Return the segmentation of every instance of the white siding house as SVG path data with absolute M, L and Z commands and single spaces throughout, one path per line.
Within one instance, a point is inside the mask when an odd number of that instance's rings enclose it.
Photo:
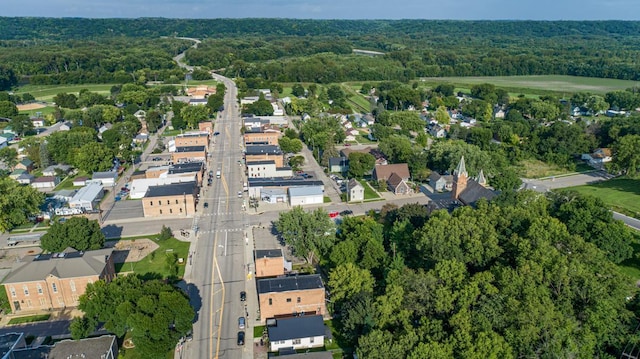
M 292 348 L 296 350 L 323 347 L 324 345 L 325 327 L 321 315 L 312 315 L 308 316 L 304 316 L 276 319 L 274 325 L 268 325 L 267 328 L 270 344 L 270 351 L 276 351 L 286 348 Z

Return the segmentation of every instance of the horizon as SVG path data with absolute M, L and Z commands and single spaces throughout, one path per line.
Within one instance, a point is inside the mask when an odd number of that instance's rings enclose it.
M 85 0 L 25 0 L 4 5 L 2 17 L 54 18 L 113 19 L 159 18 L 188 20 L 227 19 L 253 19 L 346 20 L 431 20 L 514 21 L 640 21 L 640 2 L 629 0 L 523 0 L 519 2 L 504 0 L 491 0 L 479 2 L 472 0 L 422 0 L 405 0 L 400 4 L 379 0 L 371 0 L 364 5 L 360 2 L 352 0 L 306 0 L 298 2 L 286 2 L 282 0 L 220 0 L 211 5 L 205 0 L 93 0 L 89 3 Z

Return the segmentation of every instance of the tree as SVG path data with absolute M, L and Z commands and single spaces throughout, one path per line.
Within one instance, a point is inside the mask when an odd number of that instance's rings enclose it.
M 454 95 L 454 91 L 455 87 L 453 84 L 446 83 L 442 83 L 435 87 L 434 90 L 436 92 L 443 96 L 443 97 L 452 96 Z
M 258 100 L 251 104 L 246 105 L 243 112 L 253 114 L 257 116 L 270 116 L 274 114 L 274 110 L 270 102 L 264 98 L 264 94 L 260 93 Z
M 83 217 L 74 217 L 63 223 L 56 222 L 49 228 L 48 232 L 41 237 L 41 247 L 50 252 L 60 252 L 69 247 L 79 251 L 92 250 L 100 249 L 104 245 L 105 237 L 101 231 L 100 226 L 96 220 L 91 221 Z
M 7 147 L 0 149 L 0 162 L 4 163 L 9 169 L 13 170 L 18 163 L 18 154 L 17 150 L 11 147 Z
M 113 166 L 112 160 L 113 162 L 114 155 L 111 149 L 107 148 L 103 143 L 93 142 L 84 145 L 77 150 L 73 158 L 73 162 L 74 166 L 81 170 L 91 173 L 99 171 L 105 171 L 109 169 Z
M 15 133 L 19 135 L 23 135 L 28 132 L 34 129 L 33 124 L 30 119 L 27 115 L 20 114 L 12 117 L 9 123 Z
M 13 69 L 0 64 L 0 90 L 9 90 L 18 83 L 18 79 Z
M 44 201 L 44 194 L 29 186 L 22 186 L 16 181 L 8 177 L 0 177 L 0 232 L 5 232 L 28 222 L 28 216 L 39 212 L 39 207 Z
M 437 108 L 435 116 L 435 119 L 439 124 L 444 125 L 448 125 L 450 122 L 450 117 L 445 107 L 441 106 Z
M 348 173 L 349 177 L 356 178 L 362 178 L 365 174 L 369 173 L 374 169 L 375 163 L 375 157 L 368 153 L 353 152 L 349 154 L 349 168 Z
M 50 155 L 47 148 L 47 144 L 46 141 L 42 141 L 39 146 L 39 167 L 44 168 L 45 168 L 51 165 L 51 160 Z
M 618 139 L 613 146 L 613 158 L 612 165 L 614 169 L 620 170 L 632 178 L 637 176 L 640 169 L 640 152 L 638 152 L 638 148 L 640 148 L 640 135 L 627 135 Z
M 77 96 L 74 94 L 62 93 L 60 93 L 53 97 L 53 101 L 57 107 L 70 109 L 74 109 L 78 108 L 77 100 L 78 100 Z
M 595 95 L 591 95 L 588 99 L 586 103 L 587 108 L 594 114 L 597 114 L 603 112 L 608 109 L 609 109 L 609 105 L 602 96 Z
M 209 96 L 207 100 L 207 105 L 212 113 L 218 111 L 223 107 L 224 103 L 224 92 L 220 93 L 217 93 Z
M 188 128 L 195 129 L 193 128 L 198 128 L 198 123 L 208 119 L 210 114 L 209 107 L 205 106 L 188 106 L 181 109 L 181 116 L 187 124 Z
M 85 312 L 84 316 L 89 323 L 104 323 L 104 328 L 122 338 L 128 332 L 136 347 L 137 353 L 142 358 L 160 358 L 173 349 L 180 338 L 186 335 L 192 328 L 192 322 L 195 316 L 195 312 L 188 299 L 181 290 L 157 280 L 144 281 L 138 276 L 134 274 L 120 277 L 108 283 L 100 281 L 88 285 L 85 294 L 80 297 L 79 309 Z
M 324 209 L 317 209 L 312 212 L 305 212 L 300 206 L 296 206 L 291 211 L 279 213 L 279 218 L 274 224 L 276 229 L 287 245 L 291 246 L 295 254 L 302 256 L 306 259 L 308 263 L 313 263 L 316 256 L 322 255 L 327 252 L 334 242 L 335 238 L 335 230 L 333 222 Z
M 335 302 L 349 301 L 351 299 L 356 295 L 360 293 L 372 293 L 373 291 L 375 281 L 369 270 L 358 268 L 354 263 L 347 263 L 339 265 L 330 272 L 328 284 L 331 292 L 331 300 Z
M 281 137 L 279 140 L 279 145 L 281 149 L 284 153 L 298 153 L 302 150 L 303 144 L 299 139 L 295 138 L 291 139 L 291 138 L 284 136 L 286 137 Z
M 10 119 L 18 115 L 18 110 L 16 106 L 13 102 L 7 101 L 0 101 L 0 117 L 6 118 L 10 118 Z
M 174 236 L 173 235 L 171 228 L 164 225 L 163 225 L 160 232 L 158 236 L 158 240 L 165 240 L 169 239 Z
M 284 136 L 290 139 L 299 139 L 299 135 L 295 130 L 291 128 L 287 128 L 284 132 Z
M 298 155 L 299 156 L 294 156 L 289 159 L 289 166 L 292 167 L 293 170 L 299 170 L 304 164 L 305 160 L 304 156 Z
M 298 97 L 304 96 L 306 91 L 302 85 L 298 83 L 297 83 L 292 86 L 292 95 Z

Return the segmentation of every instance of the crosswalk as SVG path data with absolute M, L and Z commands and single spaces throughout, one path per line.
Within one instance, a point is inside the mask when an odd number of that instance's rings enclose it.
M 211 233 L 215 233 L 234 232 L 240 232 L 244 230 L 244 228 L 229 228 L 225 229 L 220 229 L 204 230 L 200 230 L 199 233 L 204 234 Z
M 229 216 L 242 215 L 246 213 L 241 211 L 236 211 L 234 212 L 220 212 L 204 213 L 199 216 L 203 217 L 220 216 Z

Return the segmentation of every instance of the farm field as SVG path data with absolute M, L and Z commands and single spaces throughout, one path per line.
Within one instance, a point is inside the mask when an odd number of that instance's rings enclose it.
M 484 83 L 490 83 L 515 93 L 520 92 L 525 94 L 529 93 L 527 89 L 533 90 L 558 92 L 562 93 L 587 92 L 602 94 L 617 90 L 623 90 L 639 84 L 634 81 L 612 79 L 583 77 L 559 75 L 541 75 L 539 76 L 507 76 L 485 77 L 433 77 L 423 78 L 420 80 L 428 84 L 451 83 L 462 88 L 468 88 L 472 85 Z
M 77 85 L 27 85 L 19 87 L 15 94 L 29 93 L 34 96 L 37 100 L 51 102 L 54 96 L 60 93 L 73 93 L 77 95 L 82 89 L 86 89 L 90 91 L 108 95 L 113 84 L 79 84 Z

